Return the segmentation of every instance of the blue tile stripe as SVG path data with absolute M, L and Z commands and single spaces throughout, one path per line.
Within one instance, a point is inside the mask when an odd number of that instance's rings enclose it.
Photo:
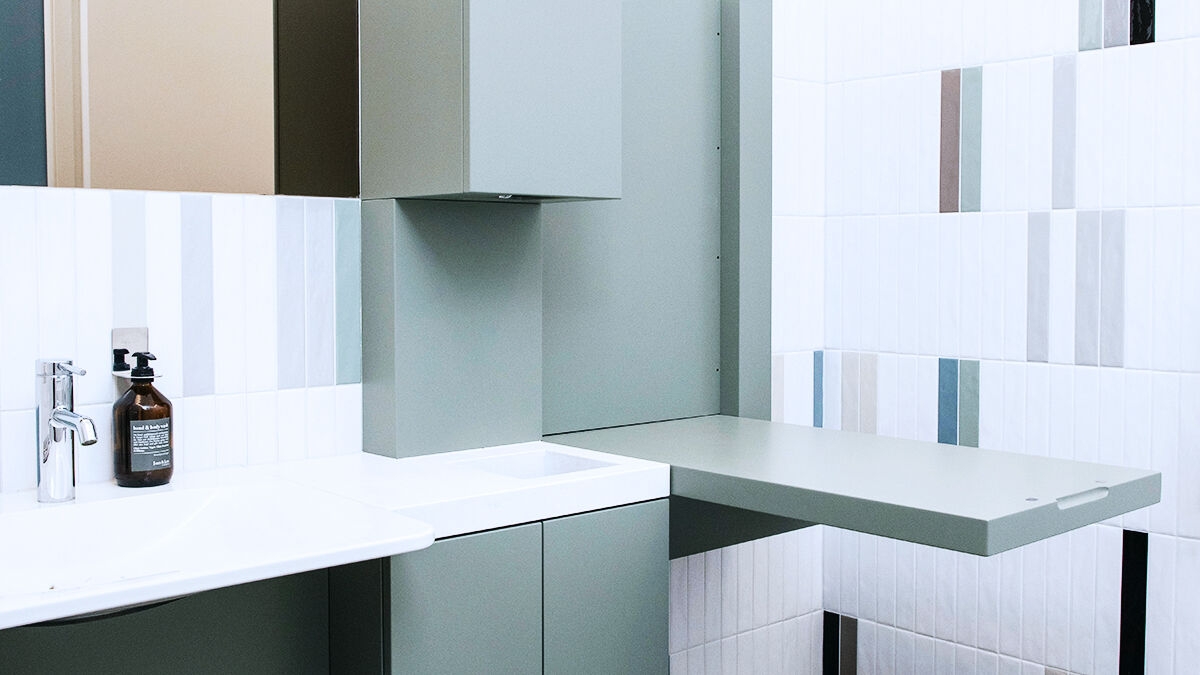
M 820 350 L 814 352 L 813 373 L 814 371 L 813 386 L 813 426 L 818 428 L 823 427 L 823 360 L 824 353 Z
M 958 444 L 958 360 L 942 358 L 939 361 L 938 412 L 938 443 Z

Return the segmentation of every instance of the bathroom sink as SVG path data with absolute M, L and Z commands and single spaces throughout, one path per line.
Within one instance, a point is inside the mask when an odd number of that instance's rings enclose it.
M 534 450 L 467 460 L 460 463 L 465 467 L 513 478 L 526 479 L 540 478 L 612 466 L 614 463 L 557 451 L 539 448 Z
M 236 485 L 173 489 L 20 510 L 0 513 L 0 628 L 145 603 L 209 589 L 396 554 L 430 545 L 433 529 L 424 523 L 318 490 L 271 479 Z

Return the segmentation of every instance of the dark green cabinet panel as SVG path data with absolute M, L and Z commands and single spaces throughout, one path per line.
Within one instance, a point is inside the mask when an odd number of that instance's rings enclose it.
M 542 671 L 542 525 L 535 523 L 438 541 L 432 547 L 391 558 L 390 615 L 391 673 L 431 675 L 510 674 L 525 675 Z
M 624 673 L 666 673 L 668 669 L 669 576 L 667 499 L 546 521 L 543 525 L 544 627 L 544 672 L 548 675 L 572 675 Z

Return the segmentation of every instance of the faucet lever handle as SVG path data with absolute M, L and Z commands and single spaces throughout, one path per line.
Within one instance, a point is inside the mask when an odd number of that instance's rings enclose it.
M 56 365 L 57 374 L 61 375 L 76 376 L 82 376 L 86 375 L 86 370 L 67 362 L 58 362 Z

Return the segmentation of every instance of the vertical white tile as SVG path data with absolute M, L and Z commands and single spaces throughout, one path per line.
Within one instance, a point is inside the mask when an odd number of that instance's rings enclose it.
M 1187 28 L 1188 11 L 1187 6 L 1192 3 L 1188 0 L 1156 0 L 1155 7 L 1155 38 L 1157 42 L 1164 42 L 1188 37 Z
M 765 629 L 767 646 L 767 674 L 772 675 L 784 675 L 784 623 L 773 623 Z
M 999 449 L 1012 452 L 1023 452 L 1026 448 L 1025 430 L 1026 426 L 1026 364 L 1003 363 L 1004 375 L 1004 424 L 1003 443 Z
M 698 647 L 687 650 L 687 675 L 704 675 L 706 671 L 706 664 L 705 653 L 703 647 Z
M 687 660 L 688 654 L 686 651 L 669 654 L 669 675 L 688 675 L 688 664 Z
M 938 288 L 937 293 L 938 341 L 936 353 L 943 357 L 960 357 L 961 303 L 962 281 L 960 277 L 960 237 L 961 219 L 959 214 L 943 214 L 938 217 L 937 280 Z
M 876 552 L 875 577 L 875 615 L 878 622 L 885 625 L 896 625 L 896 556 L 895 551 L 896 541 L 890 538 L 876 537 L 875 542 Z
M 864 218 L 860 216 L 846 218 L 844 233 L 844 251 L 842 265 L 842 290 L 844 307 L 842 309 L 842 338 L 848 349 L 859 350 L 863 349 L 862 338 L 862 298 L 864 285 L 863 274 L 864 261 L 862 256 L 863 224 Z
M 915 658 L 915 646 L 916 638 L 915 634 L 910 632 L 901 630 L 897 632 L 896 636 L 895 659 L 895 673 L 906 673 L 929 672 L 917 670 L 917 664 Z
M 939 548 L 935 553 L 936 576 L 936 599 L 934 636 L 940 639 L 952 642 L 956 640 L 956 625 L 957 564 L 956 553 Z
M 845 122 L 843 118 L 844 104 L 844 86 L 840 84 L 830 84 L 826 86 L 825 99 L 826 140 L 825 149 L 825 198 L 826 214 L 830 216 L 845 215 L 845 200 L 842 191 L 845 180 L 845 155 L 844 148 Z
M 1200 117 L 1200 41 L 1191 40 L 1184 44 L 1185 54 L 1185 83 L 1182 88 L 1184 92 L 1184 118 L 1185 122 L 1181 142 L 1183 157 L 1183 182 L 1182 203 L 1192 205 L 1200 204 L 1200 126 L 1193 122 Z M 1200 6 L 1193 2 L 1189 2 L 1197 18 L 1197 23 L 1200 24 Z
M 155 192 L 146 192 L 146 277 L 148 281 L 146 291 L 147 323 L 150 350 L 158 357 L 154 370 L 162 376 L 155 384 L 167 398 L 177 401 L 182 399 L 182 362 L 183 346 L 182 329 L 181 230 L 180 198 L 178 194 Z M 188 465 L 185 458 L 181 465 Z
M 1022 640 L 1021 655 L 1025 660 L 1036 663 L 1044 663 L 1046 635 L 1046 574 L 1047 564 L 1045 542 L 1037 542 L 1021 548 L 1023 561 L 1022 578 L 1023 583 L 1022 602 Z
M 1128 64 L 1129 86 L 1128 112 L 1130 124 L 1128 125 L 1127 172 L 1128 202 L 1130 206 L 1153 206 L 1155 193 L 1154 146 L 1155 81 L 1157 65 L 1155 55 L 1158 45 L 1142 47 L 1132 47 L 1127 50 L 1129 57 Z
M 842 286 L 843 244 L 844 223 L 842 218 L 829 218 L 825 225 L 824 248 L 825 254 L 824 277 L 824 312 L 825 349 L 843 348 L 845 344 L 841 330 L 844 299 Z
M 70 356 L 89 372 L 89 376 L 75 378 L 74 393 L 76 406 L 98 403 L 110 403 L 113 399 L 113 386 L 110 376 L 112 359 L 111 330 L 113 326 L 112 247 L 111 211 L 108 192 L 98 190 L 74 190 L 76 227 L 75 234 L 76 285 L 76 349 Z
M 306 293 L 305 316 L 306 381 L 309 386 L 332 385 L 334 381 L 334 338 L 335 332 L 334 299 L 333 200 L 320 198 L 306 198 L 304 202 L 305 222 L 305 289 Z
M 860 232 L 859 249 L 862 271 L 859 304 L 861 338 L 858 345 L 865 351 L 879 351 L 879 295 L 880 291 L 879 278 L 879 240 L 878 227 L 879 219 L 875 217 L 863 218 Z
M 705 562 L 703 553 L 686 557 L 686 573 L 687 615 L 686 628 L 687 634 L 686 643 L 687 647 L 697 647 L 705 642 L 705 622 L 706 618 L 705 605 L 706 586 L 705 579 Z
M 720 640 L 707 643 L 703 646 L 703 652 L 705 664 L 704 675 L 721 675 L 722 671 L 722 644 Z
M 875 655 L 874 660 L 875 672 L 884 673 L 891 673 L 896 672 L 896 632 L 893 628 L 882 625 L 875 625 Z
M 877 672 L 876 651 L 876 625 L 868 621 L 859 621 L 857 625 L 857 641 L 856 660 L 857 672 L 868 673 Z
M 54 271 L 42 270 L 36 277 L 39 308 L 37 315 L 39 353 L 46 358 L 76 358 L 77 337 L 76 326 L 76 251 L 72 243 L 75 238 L 74 191 L 63 189 L 44 189 L 35 191 L 36 225 L 36 255 L 40 260 L 54 261 Z
M 1124 207 L 1127 203 L 1126 167 L 1128 162 L 1130 98 L 1130 82 L 1129 49 L 1101 49 L 1103 64 L 1103 124 L 1102 203 L 1106 208 Z
M 37 223 L 35 189 L 3 187 L 0 191 L 0 213 L 4 213 L 4 220 L 0 222 L 0 331 L 0 344 L 6 355 L 0 366 L 0 410 L 30 409 L 35 406 L 32 379 L 35 361 L 38 357 L 38 304 L 36 239 Z
M 808 611 L 807 607 L 801 610 L 801 588 L 809 577 L 809 571 L 801 567 L 801 555 L 800 532 L 790 532 L 780 536 L 783 547 L 782 555 L 783 615 L 785 619 L 795 618 Z M 813 564 L 817 560 L 805 560 L 806 566 Z M 805 588 L 803 592 L 807 594 L 809 589 Z M 804 601 L 807 605 L 807 595 Z
M 984 212 L 1002 211 L 1006 203 L 1006 168 L 1008 148 L 1006 141 L 1006 70 L 1004 64 L 983 65 L 982 125 L 981 134 L 981 207 Z
M 670 559 L 670 578 L 669 641 L 669 650 L 673 655 L 686 650 L 688 646 L 688 607 L 689 603 L 688 586 L 688 570 L 687 557 Z
M 362 383 L 355 383 L 335 386 L 335 411 L 336 433 L 335 447 L 338 454 L 354 454 L 362 451 L 362 432 L 363 426 L 362 403 Z
M 1155 334 L 1152 320 L 1156 319 L 1154 296 L 1156 275 L 1154 254 L 1156 231 L 1154 212 L 1148 209 L 1133 209 L 1127 212 L 1125 267 L 1125 349 L 1124 364 L 1126 368 L 1148 369 L 1153 361 Z
M 978 559 L 977 614 L 977 644 L 981 649 L 994 652 L 999 650 L 1000 585 L 1001 560 L 997 555 Z
M 960 354 L 963 358 L 979 359 L 982 351 L 982 303 L 983 289 L 982 264 L 982 216 L 977 213 L 967 213 L 960 216 L 960 226 L 961 230 L 959 262 L 960 288 Z
M 1200 411 L 1200 375 L 1186 374 L 1181 377 L 1180 394 L 1180 423 L 1178 443 L 1178 460 L 1177 483 L 1178 495 L 1178 533 L 1182 536 L 1194 538 L 1200 537 L 1200 415 L 1195 411 Z
M 913 214 L 920 211 L 921 193 L 921 159 L 920 112 L 922 108 L 921 93 L 921 79 L 915 75 L 906 75 L 898 78 L 899 96 L 895 112 L 898 122 L 898 155 L 899 207 L 900 213 Z
M 899 218 L 899 238 L 896 250 L 897 274 L 898 351 L 903 354 L 918 354 L 920 320 L 918 309 L 920 301 L 919 291 L 918 216 L 907 215 Z
M 173 415 L 176 407 L 182 411 L 181 439 L 174 451 L 178 468 L 187 471 L 194 471 L 210 469 L 217 467 L 216 434 L 217 423 L 214 396 L 194 396 L 180 399 L 173 407 Z
M 273 391 L 277 384 L 277 326 L 276 309 L 277 305 L 276 244 L 276 210 L 273 198 L 264 196 L 246 196 L 244 203 L 243 225 L 246 256 L 244 276 L 245 335 L 246 389 L 252 392 Z
M 774 215 L 798 215 L 804 211 L 799 198 L 802 184 L 801 173 L 801 164 L 804 158 L 801 140 L 801 82 L 776 76 L 773 80 L 772 149 L 772 189 L 773 211 Z
M 897 421 L 897 437 L 914 440 L 918 438 L 918 410 L 916 398 L 918 390 L 918 357 L 908 356 L 900 356 L 898 360 L 897 393 L 898 404 Z
M 1102 205 L 1104 147 L 1108 141 L 1104 134 L 1105 100 L 1103 50 L 1090 50 L 1079 53 L 1077 58 L 1076 107 L 1076 205 L 1080 208 L 1096 209 Z
M 1029 69 L 1028 148 L 1028 209 L 1033 210 L 1046 210 L 1051 207 L 1052 129 L 1053 87 L 1053 60 L 1049 58 L 1031 60 Z M 1033 21 L 1028 25 L 1043 24 L 1044 22 Z
M 1073 368 L 1066 366 L 1037 366 L 1031 365 L 1029 369 L 1029 388 L 1032 394 L 1035 377 L 1039 380 L 1037 401 L 1031 400 L 1027 412 L 1030 418 L 1045 416 L 1043 420 L 1045 438 L 1035 438 L 1031 432 L 1026 438 L 1026 447 L 1029 454 L 1043 454 L 1062 459 L 1071 459 L 1074 449 L 1074 387 Z M 1042 386 L 1043 373 L 1047 387 Z
M 1183 264 L 1181 269 L 1180 296 L 1180 320 L 1179 331 L 1181 343 L 1180 366 L 1185 372 L 1200 372 L 1200 267 L 1193 262 L 1200 259 L 1200 208 L 1188 208 L 1183 211 L 1181 257 L 1188 264 Z
M 836 613 L 843 613 L 841 602 L 841 547 L 840 543 L 842 531 L 836 528 L 822 526 L 822 605 L 825 610 Z
M 785 619 L 784 608 L 784 543 L 782 537 L 777 535 L 767 539 L 768 558 L 767 581 L 768 605 L 767 610 L 769 623 L 777 623 Z
M 37 461 L 34 410 L 29 410 L 0 412 L 0 471 L 0 492 L 10 492 L 36 488 Z
M 1095 649 L 1094 665 L 1096 673 L 1108 673 L 1117 672 L 1119 663 L 1120 624 L 1120 594 L 1114 590 L 1120 588 L 1122 569 L 1122 531 L 1116 527 L 1100 526 L 1097 530 L 1097 552 L 1095 606 L 1094 641 Z
M 1017 656 L 1021 654 L 1022 640 L 1021 642 L 1023 610 L 1022 601 L 1024 584 L 1023 579 L 1022 550 L 1016 549 L 1000 554 L 1000 576 L 999 647 L 1001 653 Z
M 250 422 L 245 394 L 230 394 L 215 396 L 216 450 L 216 466 L 221 467 L 233 467 L 246 465 L 248 461 L 248 431 Z
M 1150 373 L 1137 370 L 1126 370 L 1126 395 L 1124 447 L 1125 451 L 1123 465 L 1132 467 L 1149 469 L 1153 467 L 1152 444 L 1152 382 Z M 1124 515 L 1124 527 L 1144 531 L 1149 529 L 1149 509 L 1141 509 Z
M 914 655 L 913 662 L 915 666 L 914 672 L 919 673 L 935 673 L 935 641 L 931 638 L 924 635 L 916 635 L 914 641 Z
M 813 426 L 814 402 L 814 353 L 806 351 L 783 355 L 783 373 L 785 397 L 783 407 L 783 421 L 787 423 Z
M 338 450 L 336 435 L 336 397 L 332 385 L 323 387 L 310 387 L 305 390 L 306 449 L 307 457 L 323 457 L 337 454 Z
M 914 628 L 916 632 L 926 635 L 935 635 L 936 624 L 938 580 L 937 573 L 937 550 L 927 546 L 917 545 L 915 551 L 915 592 L 914 596 L 915 610 L 915 621 Z
M 1030 116 L 1030 67 L 1028 61 L 1009 62 L 1005 68 L 1005 138 L 1007 146 L 1005 169 L 1005 207 L 1011 211 L 1023 211 L 1030 208 L 1029 186 L 1031 170 L 1029 154 L 1031 133 L 1029 128 Z
M 1150 421 L 1151 431 L 1152 466 L 1162 472 L 1162 500 L 1149 508 L 1150 531 L 1174 535 L 1177 530 L 1176 508 L 1178 501 L 1178 482 L 1180 418 L 1180 379 L 1178 373 L 1152 373 L 1152 411 Z M 1188 415 L 1197 414 L 1193 409 Z
M 306 414 L 306 394 L 304 389 L 287 389 L 277 391 L 277 414 L 276 419 L 278 427 L 277 437 L 279 462 L 302 459 L 308 456 L 306 441 L 308 432 Z
M 753 658 L 752 661 L 754 673 L 769 673 L 769 667 L 770 663 L 769 656 L 768 631 L 761 628 L 750 633 L 752 641 Z
M 901 235 L 899 220 L 893 216 L 886 216 L 879 219 L 878 228 L 878 265 L 877 278 L 878 338 L 875 350 L 882 352 L 897 352 L 899 341 L 899 261 L 897 255 Z
M 858 616 L 860 612 L 859 602 L 858 571 L 858 540 L 861 536 L 857 533 L 848 531 L 841 531 L 839 541 L 841 550 L 840 557 L 840 588 L 841 596 L 840 601 L 841 613 L 850 616 Z
M 278 459 L 278 432 L 276 392 L 270 391 L 251 393 L 246 396 L 247 438 L 247 463 L 251 465 L 273 463 Z
M 917 440 L 937 441 L 938 405 L 938 360 L 934 358 L 922 358 L 917 359 L 917 389 L 916 393 L 917 425 Z
M 841 401 L 842 359 L 841 352 L 825 350 L 823 357 L 823 427 L 829 429 L 840 429 L 842 409 Z
M 1001 675 L 1022 675 L 1023 671 L 1021 662 L 1014 658 L 1007 656 L 1000 656 L 999 671 Z
M 1099 454 L 1100 440 L 1099 434 L 1100 424 L 1100 369 L 1088 367 L 1074 368 L 1075 379 L 1074 394 L 1075 409 L 1074 414 L 1074 449 L 1073 458 L 1079 461 L 1096 462 L 1100 460 Z
M 1182 673 L 1200 663 L 1200 642 L 1194 638 L 1200 634 L 1200 585 L 1197 581 L 1195 571 L 1200 568 L 1200 542 L 1193 539 L 1181 538 L 1176 540 L 1177 548 L 1174 619 L 1174 661 L 1176 672 Z
M 1094 672 L 1095 641 L 1097 581 L 1097 526 L 1090 526 L 1070 533 L 1071 557 L 1070 584 L 1070 671 L 1083 673 Z M 1104 589 L 1099 592 L 1113 592 L 1113 589 Z
M 1045 540 L 1047 551 L 1046 580 L 1046 614 L 1045 665 L 1064 670 L 1069 668 L 1074 637 L 1071 633 L 1072 623 L 1072 604 L 1074 600 L 1072 596 L 1072 573 L 1074 565 L 1070 535 L 1061 535 Z
M 1152 367 L 1156 370 L 1178 370 L 1181 362 L 1180 317 L 1180 286 L 1182 278 L 1182 212 L 1178 209 L 1154 209 L 1154 243 Z M 1196 261 L 1188 261 L 1194 265 Z
M 1183 195 L 1184 160 L 1182 140 L 1184 136 L 1185 118 L 1184 72 L 1187 53 L 1183 45 L 1176 42 L 1160 42 L 1153 46 L 1154 89 L 1153 98 L 1154 107 L 1153 124 L 1154 143 L 1151 149 L 1152 153 L 1153 203 L 1157 205 L 1176 205 L 1181 203 Z M 1195 125 L 1195 118 L 1189 121 Z
M 938 675 L 955 675 L 956 667 L 956 647 L 952 642 L 937 640 L 934 645 L 935 655 L 935 663 L 934 672 Z
M 916 624 L 916 545 L 909 542 L 895 541 L 896 579 L 895 585 L 896 595 L 896 614 L 895 623 L 896 627 L 903 631 L 914 631 Z
M 247 288 L 246 270 L 247 244 L 243 229 L 244 217 L 244 198 L 239 195 L 214 195 L 212 199 L 213 293 L 214 387 L 217 395 L 240 393 L 246 390 L 248 363 L 258 364 L 258 359 L 248 362 L 246 350 Z
M 974 647 L 979 645 L 978 630 L 979 606 L 978 602 L 979 588 L 979 558 L 969 555 L 955 554 L 957 569 L 954 618 L 955 616 L 955 639 L 958 643 Z
M 940 72 L 923 72 L 920 76 L 920 107 L 918 115 L 920 130 L 920 161 L 919 174 L 921 179 L 919 187 L 920 193 L 919 208 L 921 213 L 935 213 L 939 212 L 940 186 Z
M 1053 211 L 1050 225 L 1049 248 L 1049 323 L 1048 327 L 1049 347 L 1049 361 L 1056 363 L 1074 363 L 1075 351 L 1075 307 L 1076 275 L 1075 271 L 1076 253 L 1075 220 L 1074 211 Z
M 728 546 L 720 550 L 721 556 L 721 637 L 728 637 L 738 632 L 738 548 L 734 546 Z
M 739 666 L 738 645 L 738 638 L 734 637 L 729 637 L 721 640 L 721 671 L 722 675 L 737 675 Z
M 876 404 L 877 424 L 876 433 L 883 436 L 898 437 L 899 379 L 899 369 L 898 357 L 893 354 L 880 354 L 878 358 L 877 385 L 877 400 Z
M 1175 637 L 1175 602 L 1177 591 L 1175 584 L 1177 547 L 1177 538 L 1151 534 L 1149 540 L 1147 575 L 1146 640 L 1146 673 L 1174 673 Z M 1194 636 L 1184 636 L 1184 640 L 1195 640 Z M 1194 570 L 1188 570 L 1188 576 L 1194 576 Z
M 753 546 L 751 542 L 737 544 L 737 564 L 735 568 L 737 573 L 738 632 L 745 632 L 754 629 L 754 578 L 755 574 Z
M 940 329 L 939 306 L 940 297 L 938 288 L 939 268 L 940 229 L 937 215 L 922 215 L 919 222 L 917 259 L 918 281 L 917 312 L 918 350 L 921 355 L 933 355 L 939 353 L 939 333 Z
M 876 536 L 865 534 L 861 534 L 856 537 L 858 541 L 858 569 L 857 573 L 858 591 L 858 617 L 866 621 L 876 621 L 878 617 L 878 604 L 877 591 L 878 581 Z
M 996 361 L 980 361 L 979 420 L 979 448 L 998 449 L 1003 447 L 1005 416 L 1005 373 L 1003 363 Z
M 1011 361 L 1025 361 L 1027 354 L 1027 299 L 1028 231 L 1026 215 L 1022 213 L 1010 213 L 1005 215 L 1004 232 L 1004 279 L 1003 283 L 1004 301 L 1004 358 Z
M 1033 455 L 1050 455 L 1050 420 L 1055 417 L 1055 406 L 1070 411 L 1070 401 L 1054 400 L 1054 389 L 1051 389 L 1051 369 L 1049 365 L 1032 363 L 1026 367 L 1025 378 L 1025 448 L 1021 451 Z M 1063 368 L 1054 368 L 1055 380 L 1070 383 L 1070 372 Z M 1070 448 L 1069 443 L 1067 447 L 1069 453 Z

